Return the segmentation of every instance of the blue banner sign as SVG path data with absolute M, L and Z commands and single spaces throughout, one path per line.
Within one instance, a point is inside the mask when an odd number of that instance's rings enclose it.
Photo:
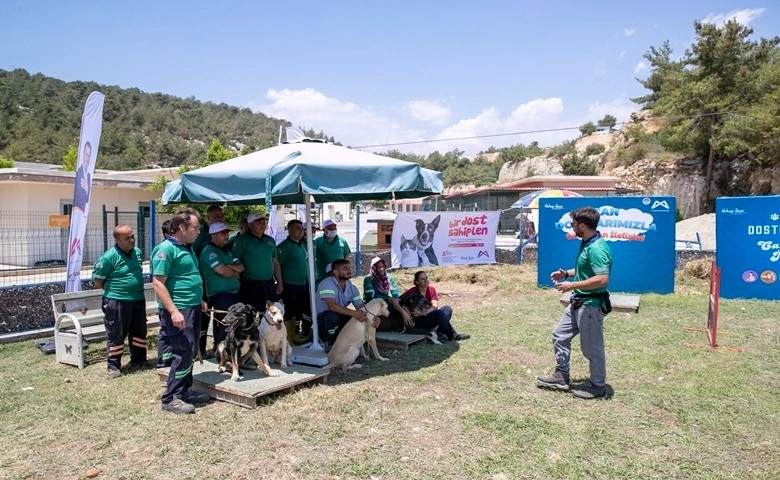
M 600 212 L 599 231 L 608 242 L 613 256 L 613 264 L 608 287 L 610 291 L 633 293 L 653 293 L 666 294 L 674 292 L 676 203 L 674 196 L 631 197 L 603 197 L 543 198 L 539 200 L 538 275 L 538 285 L 552 287 L 550 273 L 560 268 L 573 268 L 581 240 L 574 234 L 569 213 L 577 208 L 588 206 L 595 208 Z
M 762 196 L 760 197 L 725 197 L 716 199 L 716 263 L 721 269 L 721 298 L 749 298 L 773 300 L 780 300 L 780 284 L 777 279 L 780 274 L 780 196 Z

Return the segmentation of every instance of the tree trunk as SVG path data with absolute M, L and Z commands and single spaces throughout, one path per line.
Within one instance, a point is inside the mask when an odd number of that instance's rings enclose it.
M 711 184 L 712 180 L 715 157 L 715 150 L 711 145 L 708 157 L 706 168 L 705 181 L 700 203 L 699 214 L 709 213 L 708 208 L 710 197 Z

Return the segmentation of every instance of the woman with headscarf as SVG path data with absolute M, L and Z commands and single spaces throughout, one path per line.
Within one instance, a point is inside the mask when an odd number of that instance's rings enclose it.
M 364 278 L 363 289 L 363 299 L 365 303 L 377 298 L 384 300 L 388 305 L 390 316 L 386 318 L 381 317 L 381 323 L 377 330 L 382 331 L 403 331 L 405 326 L 412 327 L 413 321 L 409 313 L 403 308 L 399 302 L 399 292 L 395 278 L 390 274 L 388 274 L 385 261 L 378 257 L 374 257 L 371 262 L 370 273 Z

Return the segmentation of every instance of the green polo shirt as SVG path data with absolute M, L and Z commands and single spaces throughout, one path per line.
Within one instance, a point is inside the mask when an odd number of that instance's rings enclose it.
M 117 245 L 108 250 L 94 263 L 93 272 L 93 280 L 100 280 L 104 281 L 103 288 L 105 297 L 122 301 L 136 301 L 144 299 L 144 279 L 143 275 L 141 250 L 137 247 L 128 253 L 123 252 Z
M 334 238 L 332 242 L 328 242 L 323 235 L 314 239 L 313 244 L 315 259 L 315 274 L 318 281 L 326 277 L 325 267 L 330 263 L 337 259 L 346 258 L 351 252 L 347 242 L 338 235 Z
M 209 244 L 211 240 L 211 237 L 208 231 L 209 229 L 208 225 L 204 223 L 201 226 L 198 237 L 196 239 L 192 244 L 192 248 L 197 258 L 199 258 L 205 246 Z
M 594 241 L 585 245 L 580 251 L 578 255 L 575 270 L 574 281 L 582 281 L 597 275 L 609 275 L 611 271 L 612 261 L 612 257 L 611 250 L 607 241 L 602 238 L 599 238 Z M 602 293 L 607 290 L 606 286 L 590 290 L 584 290 L 574 289 L 573 295 L 582 294 Z M 595 298 L 585 300 L 584 305 L 598 307 L 601 305 L 601 301 Z
M 277 251 L 275 241 L 269 236 L 264 234 L 260 239 L 251 232 L 237 237 L 232 249 L 233 256 L 238 259 L 243 263 L 245 270 L 240 278 L 258 281 L 268 281 L 274 279 L 274 270 L 273 259 L 277 257 Z
M 296 243 L 288 237 L 277 246 L 277 257 L 281 267 L 282 276 L 284 283 L 288 283 L 294 285 L 304 285 L 309 281 L 308 268 L 308 256 L 304 239 Z
M 197 259 L 191 247 L 177 242 L 172 236 L 154 248 L 151 259 L 153 275 L 166 277 L 165 285 L 176 308 L 181 309 L 195 307 L 201 304 L 203 289 Z M 164 308 L 162 304 L 158 302 L 159 308 Z
M 216 272 L 216 268 L 221 265 L 232 265 L 239 262 L 226 247 L 222 249 L 210 242 L 203 250 L 200 256 L 200 269 L 204 277 L 206 293 L 210 297 L 217 293 L 225 292 L 228 293 L 237 293 L 239 286 L 239 280 L 237 276 L 231 277 L 225 277 Z
M 383 294 L 377 291 L 372 281 L 371 275 L 367 275 L 364 279 L 363 286 L 363 298 L 365 303 L 377 298 L 384 300 L 389 306 L 390 298 L 399 298 L 399 292 L 395 278 L 391 274 L 387 274 L 389 286 L 389 291 Z

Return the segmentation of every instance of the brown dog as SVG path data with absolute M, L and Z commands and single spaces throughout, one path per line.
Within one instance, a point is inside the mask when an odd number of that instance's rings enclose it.
M 383 299 L 374 299 L 367 303 L 365 307 L 368 314 L 365 322 L 360 322 L 352 317 L 340 332 L 328 354 L 330 364 L 344 369 L 361 368 L 362 364 L 354 364 L 359 353 L 363 358 L 368 359 L 364 346 L 367 341 L 376 359 L 383 361 L 389 360 L 380 355 L 376 343 L 376 330 L 372 324 L 375 317 L 382 316 L 390 316 L 387 304 Z
M 284 324 L 284 304 L 281 302 L 273 302 L 267 301 L 266 310 L 261 317 L 259 325 L 259 330 L 260 340 L 259 344 L 260 356 L 263 363 L 261 367 L 266 374 L 270 376 L 278 376 L 278 373 L 272 375 L 270 367 L 269 357 L 280 364 L 281 368 L 285 369 L 292 364 L 291 358 L 292 354 L 292 348 L 289 344 L 287 338 L 287 330 Z

